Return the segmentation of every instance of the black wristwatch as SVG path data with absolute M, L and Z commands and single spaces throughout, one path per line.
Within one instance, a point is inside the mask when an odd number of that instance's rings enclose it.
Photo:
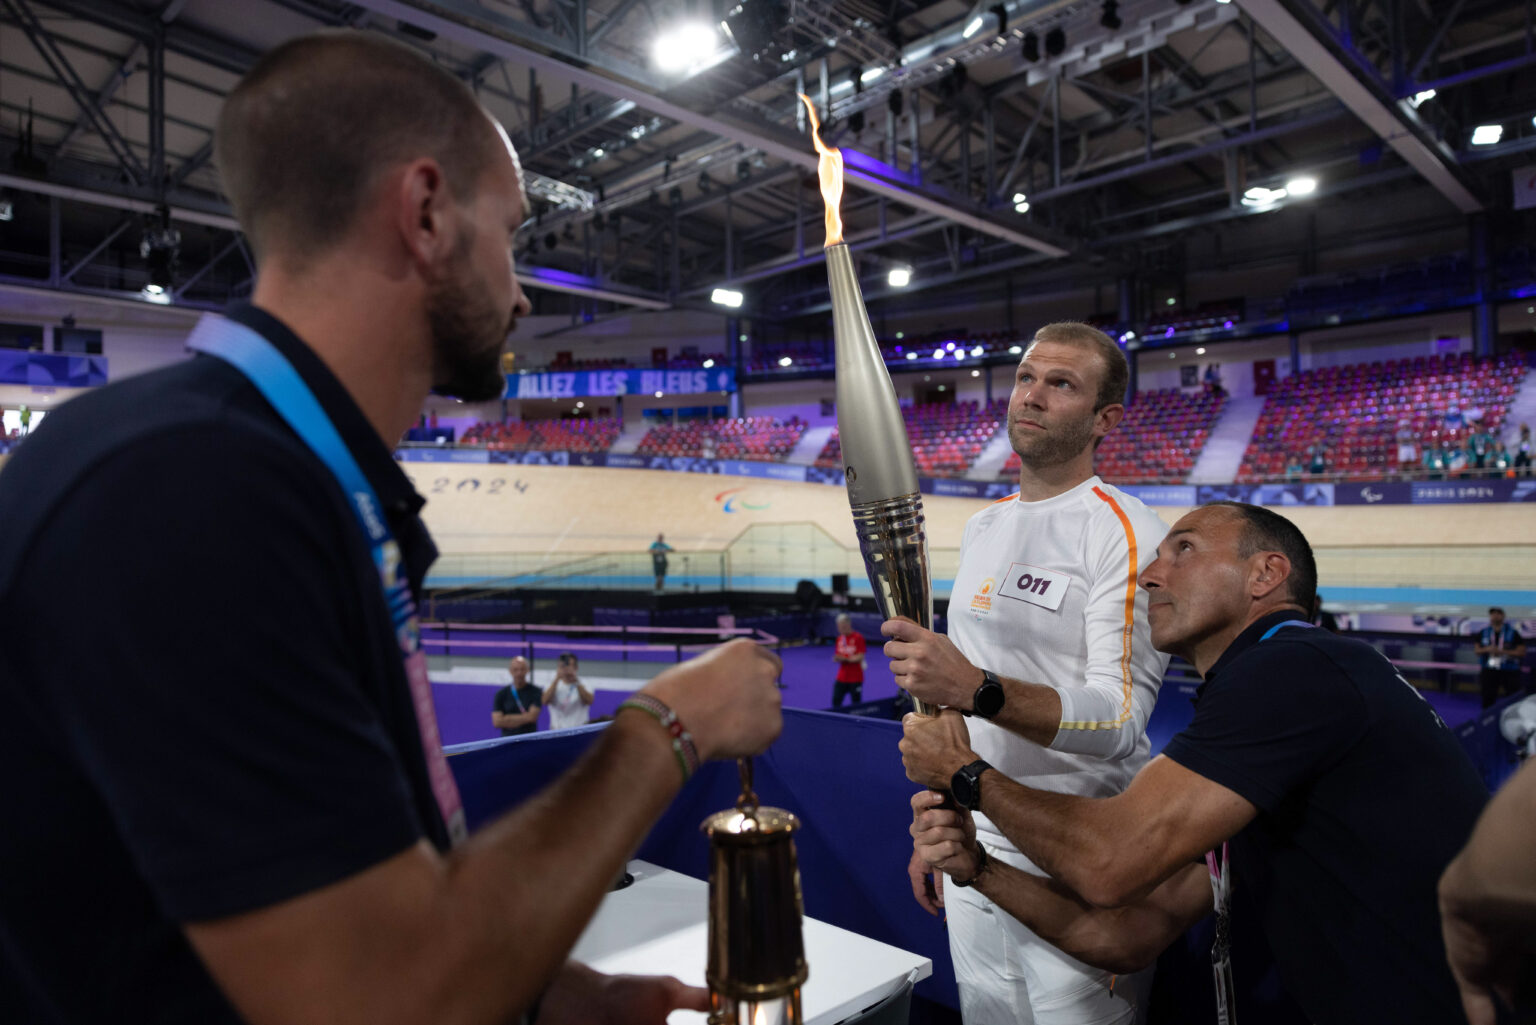
M 949 877 L 949 884 L 963 888 L 972 887 L 989 866 L 990 858 L 984 846 L 977 842 L 978 859 L 975 871 L 969 879 L 964 881 Z
M 1005 698 L 1005 692 L 998 677 L 989 670 L 982 670 L 983 680 L 973 696 L 972 714 L 986 720 L 993 720 L 1002 709 Z
M 950 793 L 957 805 L 968 810 L 976 810 L 980 803 L 980 778 L 983 772 L 993 768 L 986 761 L 979 759 L 963 767 L 953 774 L 950 785 Z

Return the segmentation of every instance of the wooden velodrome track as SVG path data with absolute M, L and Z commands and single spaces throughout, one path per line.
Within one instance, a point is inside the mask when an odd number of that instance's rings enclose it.
M 857 577 L 856 544 L 844 490 L 841 486 L 647 470 L 483 464 L 408 463 L 403 466 L 428 502 L 424 515 L 445 556 L 518 553 L 559 558 L 597 552 L 642 553 L 660 531 L 677 551 L 672 564 L 687 553 L 716 553 L 735 544 L 736 571 L 744 573 L 742 539 L 755 538 L 753 562 L 774 562 L 787 547 L 841 547 Z M 1323 586 L 1358 585 L 1398 588 L 1454 588 L 1531 590 L 1536 587 L 1536 506 L 1508 503 L 1411 506 L 1286 507 L 1275 509 L 1298 524 L 1317 550 Z M 947 575 L 966 519 L 988 501 L 924 495 L 936 579 Z M 1189 510 L 1169 507 L 1157 510 L 1170 525 Z M 751 567 L 801 572 L 802 567 Z

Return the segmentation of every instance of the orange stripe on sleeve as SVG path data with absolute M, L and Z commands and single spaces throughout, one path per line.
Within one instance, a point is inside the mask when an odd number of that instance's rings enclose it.
M 1133 688 L 1131 669 L 1134 616 L 1138 559 L 1136 536 L 1127 516 L 1112 496 L 1095 486 L 1092 492 L 1110 507 L 1118 519 L 1124 531 L 1128 546 L 1128 563 L 1122 634 L 1122 650 L 1121 663 L 1123 696 L 1121 713 L 1115 720 L 1101 721 L 1062 721 L 1058 729 L 1087 730 L 1118 729 L 1131 717 Z

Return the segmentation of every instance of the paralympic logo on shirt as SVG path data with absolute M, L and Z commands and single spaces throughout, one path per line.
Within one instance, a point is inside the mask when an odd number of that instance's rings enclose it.
M 752 502 L 749 497 L 758 497 L 750 495 L 751 489 L 743 488 L 734 488 L 720 492 L 714 496 L 715 503 L 720 504 L 723 512 L 729 514 L 741 511 L 758 511 L 765 510 L 771 507 L 771 501 Z
M 971 600 L 970 608 L 980 619 L 980 613 L 990 612 L 992 607 L 992 592 L 996 584 L 995 578 L 987 577 L 982 582 Z

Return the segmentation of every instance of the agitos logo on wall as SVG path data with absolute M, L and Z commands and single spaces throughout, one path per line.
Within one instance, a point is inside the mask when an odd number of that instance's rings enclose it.
M 750 488 L 733 488 L 717 493 L 714 497 L 714 501 L 726 513 L 735 513 L 739 511 L 759 511 L 769 509 L 772 503 L 767 497 Z

